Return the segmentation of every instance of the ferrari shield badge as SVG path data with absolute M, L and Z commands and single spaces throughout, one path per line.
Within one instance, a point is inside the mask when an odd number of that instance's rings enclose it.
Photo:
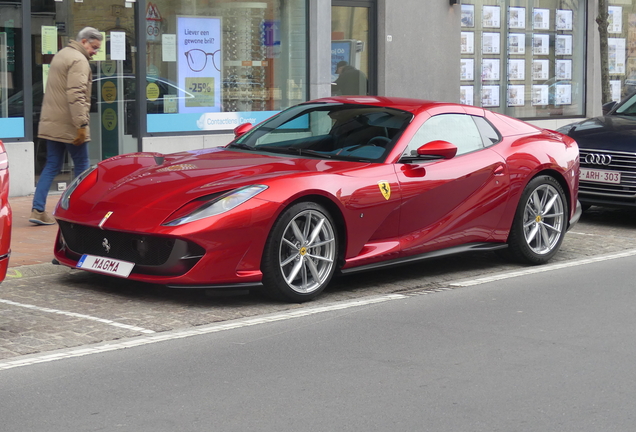
M 389 200 L 391 194 L 391 190 L 389 182 L 385 181 L 379 181 L 378 184 L 380 190 L 383 196 L 386 200 Z
M 108 212 L 107 212 L 101 221 L 98 225 L 99 228 L 102 229 L 104 224 L 113 213 L 114 212 L 110 211 Z

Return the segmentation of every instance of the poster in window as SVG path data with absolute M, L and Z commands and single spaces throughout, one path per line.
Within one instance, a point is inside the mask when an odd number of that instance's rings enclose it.
M 536 106 L 541 105 L 548 105 L 549 101 L 549 85 L 533 85 L 532 90 L 532 105 Z
M 555 26 L 556 30 L 561 31 L 569 31 L 573 30 L 573 10 L 556 10 L 556 21 Z
M 625 38 L 608 38 L 608 43 L 609 71 L 610 74 L 625 74 Z
M 482 107 L 500 107 L 499 95 L 499 91 L 500 85 L 487 85 L 482 87 Z
M 474 28 L 474 5 L 462 4 L 461 7 L 461 27 L 465 27 Z
M 525 59 L 510 59 L 508 63 L 508 80 L 510 81 L 525 80 Z
M 509 54 L 521 54 L 521 55 L 525 54 L 525 34 L 521 33 L 509 33 L 508 38 L 508 48 Z
M 526 18 L 525 7 L 509 7 L 509 12 L 508 29 L 526 29 Z
M 533 55 L 549 55 L 549 34 L 534 34 L 533 37 Z
M 492 33 L 484 32 L 482 35 L 482 52 L 485 54 L 500 54 L 500 33 Z
M 532 67 L 532 80 L 547 80 L 549 77 L 549 60 L 533 60 Z
M 572 60 L 556 60 L 555 71 L 555 75 L 558 80 L 572 80 Z
M 629 13 L 628 16 L 628 30 L 627 34 L 628 40 L 628 59 L 636 57 L 636 13 Z
M 510 107 L 517 107 L 525 105 L 525 85 L 509 85 L 508 88 L 507 105 Z
M 57 53 L 57 48 L 58 44 L 57 41 L 58 31 L 56 26 L 41 26 L 41 54 L 47 55 Z
M 533 11 L 533 29 L 544 30 L 549 30 L 550 18 L 550 9 L 539 9 L 535 8 Z
M 499 6 L 483 6 L 482 24 L 484 28 L 500 28 L 501 24 L 500 19 L 501 21 L 500 14 L 501 14 Z
M 572 35 L 555 35 L 555 55 L 572 55 Z
M 466 59 L 462 58 L 460 66 L 460 80 L 466 81 L 470 81 L 474 80 L 474 59 Z
M 460 102 L 461 104 L 470 105 L 474 105 L 474 87 L 471 85 L 462 85 L 464 86 L 460 86 Z
M 124 32 L 110 31 L 110 60 L 126 60 L 126 33 Z
M 621 81 L 619 80 L 610 80 L 610 88 L 611 96 L 612 100 L 617 102 L 620 101 L 621 97 Z
M 193 94 L 195 98 L 179 98 L 179 113 L 194 113 L 221 112 L 221 80 L 222 60 L 223 56 L 221 52 L 221 17 L 194 17 L 178 16 L 177 21 L 177 56 L 178 86 Z
M 608 11 L 609 15 L 608 20 L 609 20 L 608 33 L 622 33 L 622 7 L 618 6 L 608 6 Z
M 554 97 L 555 105 L 572 105 L 572 86 L 569 84 L 555 84 L 555 93 Z
M 461 54 L 474 54 L 474 32 L 461 32 Z
M 496 80 L 500 79 L 500 59 L 482 59 L 482 81 Z

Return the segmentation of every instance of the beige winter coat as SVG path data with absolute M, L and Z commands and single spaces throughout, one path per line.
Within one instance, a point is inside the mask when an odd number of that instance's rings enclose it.
M 86 124 L 86 141 L 90 141 L 90 131 L 88 127 L 91 96 L 92 73 L 89 62 L 90 57 L 84 47 L 78 41 L 71 41 L 68 46 L 59 51 L 53 58 L 51 63 L 42 106 L 38 132 L 38 137 L 71 144 L 76 137 L 78 128 Z

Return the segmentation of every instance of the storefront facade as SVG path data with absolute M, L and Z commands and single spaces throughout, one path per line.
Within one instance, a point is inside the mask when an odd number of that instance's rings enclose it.
M 104 34 L 103 50 L 92 60 L 93 74 L 90 157 L 92 163 L 117 154 L 139 151 L 173 152 L 220 146 L 231 141 L 233 128 L 244 122 L 256 123 L 293 104 L 333 94 L 387 95 L 457 102 L 481 106 L 554 129 L 577 118 L 599 115 L 601 108 L 598 30 L 594 22 L 598 6 L 595 0 L 456 0 L 362 0 L 142 0 L 31 0 L 0 2 L 0 137 L 8 147 L 12 175 L 11 196 L 31 194 L 45 160 L 44 145 L 37 137 L 37 126 L 50 60 L 84 26 L 94 26 Z M 636 0 L 610 0 L 610 69 L 613 94 L 617 98 L 629 90 L 636 75 Z M 54 183 L 54 190 L 62 190 L 72 178 L 72 166 L 67 164 Z M 348 70 L 357 76 L 353 90 L 337 79 Z

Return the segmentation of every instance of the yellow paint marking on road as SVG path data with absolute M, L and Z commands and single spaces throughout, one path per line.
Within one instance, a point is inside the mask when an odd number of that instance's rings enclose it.
M 19 270 L 15 269 L 8 269 L 6 276 L 6 277 L 13 278 L 22 278 L 23 275 L 22 274 Z

